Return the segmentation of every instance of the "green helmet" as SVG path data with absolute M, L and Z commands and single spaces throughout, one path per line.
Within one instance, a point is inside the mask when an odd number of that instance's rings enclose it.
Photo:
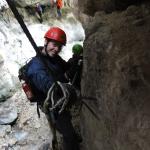
M 82 45 L 78 44 L 75 44 L 72 48 L 73 55 L 74 54 L 81 55 L 79 54 L 83 53 L 83 49 Z

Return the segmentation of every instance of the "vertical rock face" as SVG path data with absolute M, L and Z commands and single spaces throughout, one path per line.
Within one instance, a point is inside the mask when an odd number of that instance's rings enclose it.
M 82 114 L 82 132 L 86 150 L 149 150 L 150 144 L 150 100 L 150 37 L 150 2 L 142 1 L 133 1 L 131 4 L 130 1 L 110 1 L 109 7 L 106 0 L 105 7 L 102 8 L 104 1 L 99 1 L 100 7 L 94 5 L 94 8 L 90 11 L 89 7 L 92 8 L 91 4 L 88 5 L 88 0 L 83 0 L 80 4 L 79 0 L 77 5 L 83 9 L 82 13 L 78 14 L 80 19 L 83 23 L 85 30 L 86 38 L 84 42 L 84 63 L 82 85 L 82 95 L 90 98 L 83 101 L 90 107 L 83 105 Z M 111 11 L 111 15 L 104 12 L 105 8 L 112 8 Z M 90 2 L 94 4 L 98 3 L 97 0 Z M 82 4 L 87 4 L 84 9 Z M 85 16 L 89 19 L 84 20 Z M 120 11 L 115 11 L 119 9 Z
M 38 0 L 14 0 L 16 5 L 19 7 L 25 7 L 31 5 L 31 6 L 34 5 L 39 2 L 42 4 L 46 4 L 50 5 L 50 0 L 49 1 L 45 0 L 40 1 Z

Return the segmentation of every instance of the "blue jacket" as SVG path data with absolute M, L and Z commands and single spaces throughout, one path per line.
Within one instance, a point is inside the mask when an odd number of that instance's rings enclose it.
M 67 82 L 66 78 L 65 78 L 64 74 L 68 67 L 67 68 L 67 63 L 59 56 L 57 56 L 53 58 L 46 56 L 42 56 L 45 61 L 47 65 L 45 65 L 39 56 L 34 56 L 36 57 L 33 57 L 29 64 L 28 71 L 27 70 L 27 75 L 30 80 L 35 87 L 36 89 L 36 93 L 38 94 L 38 98 L 42 101 L 46 98 L 47 93 L 49 89 L 56 80 L 62 82 Z M 50 68 L 49 70 L 48 72 L 48 67 Z

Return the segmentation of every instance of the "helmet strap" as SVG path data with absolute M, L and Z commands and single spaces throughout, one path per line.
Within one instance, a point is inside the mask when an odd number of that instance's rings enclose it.
M 49 56 L 47 51 L 47 47 L 49 42 L 49 40 L 46 41 L 48 42 L 44 45 L 46 56 Z

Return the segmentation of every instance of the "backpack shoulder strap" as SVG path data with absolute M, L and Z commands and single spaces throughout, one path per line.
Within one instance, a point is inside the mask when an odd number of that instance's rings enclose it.
M 56 74 L 53 69 L 52 71 L 52 68 L 50 68 L 47 62 L 42 55 L 36 55 L 37 58 L 39 58 L 46 68 L 47 71 L 49 75 L 51 75 L 53 77 L 55 84 L 57 80 L 56 79 Z

